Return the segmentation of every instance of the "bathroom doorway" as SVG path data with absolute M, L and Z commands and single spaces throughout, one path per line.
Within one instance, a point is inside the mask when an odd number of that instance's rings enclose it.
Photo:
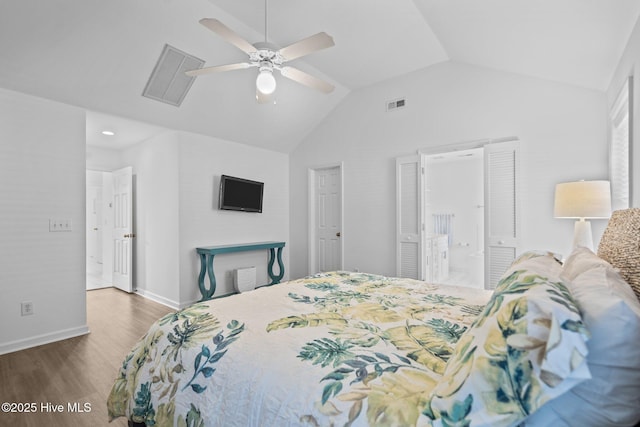
M 427 155 L 426 160 L 424 205 L 425 221 L 426 247 L 424 255 L 430 271 L 430 281 L 480 288 L 484 286 L 484 148 L 472 149 Z
M 490 289 L 494 289 L 500 278 L 515 259 L 520 245 L 519 193 L 520 169 L 519 140 L 514 137 L 449 145 L 420 150 L 416 154 L 396 158 L 396 275 L 439 283 L 455 283 L 455 279 L 468 280 L 464 285 Z M 452 159 L 440 174 L 430 175 L 427 159 L 430 155 L 433 160 L 446 160 L 451 155 L 458 161 L 475 157 L 484 161 L 473 164 L 460 164 L 460 168 L 455 167 L 455 163 Z M 467 207 L 459 212 L 456 203 L 462 203 Z M 449 184 L 439 197 L 439 186 Z M 482 173 L 472 173 L 480 163 Z M 484 281 L 476 279 L 483 270 Z M 464 194 L 460 202 L 456 202 L 458 194 Z M 461 272 L 465 277 L 454 277 Z M 455 183 L 460 183 L 455 187 L 449 187 Z

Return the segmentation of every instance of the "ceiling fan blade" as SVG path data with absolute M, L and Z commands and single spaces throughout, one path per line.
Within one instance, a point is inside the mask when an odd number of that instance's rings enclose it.
M 264 104 L 273 103 L 273 93 L 268 95 L 263 93 L 256 89 L 256 99 L 258 104 Z
M 247 41 L 217 19 L 211 18 L 204 18 L 199 21 L 201 24 L 217 34 L 221 37 L 241 50 L 248 54 L 254 53 L 257 49 Z
M 335 45 L 333 38 L 324 32 L 320 32 L 312 36 L 308 37 L 281 49 L 280 53 L 286 61 L 289 61 L 304 56 L 313 52 L 327 48 Z
M 334 90 L 334 86 L 327 82 L 302 71 L 296 68 L 286 66 L 281 68 L 281 74 L 285 77 L 297 82 L 325 93 L 329 93 Z
M 185 75 L 193 77 L 205 74 L 209 74 L 211 73 L 229 71 L 248 68 L 253 65 L 249 63 L 236 63 L 232 64 L 208 67 L 186 71 Z

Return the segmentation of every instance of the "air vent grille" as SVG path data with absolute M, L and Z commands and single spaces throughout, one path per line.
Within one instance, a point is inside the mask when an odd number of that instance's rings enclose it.
M 403 108 L 406 106 L 406 99 L 404 98 L 394 100 L 386 102 L 386 111 L 392 111 Z
M 185 76 L 185 71 L 201 68 L 204 64 L 204 61 L 166 44 L 143 92 L 143 96 L 176 106 L 180 106 L 192 84 L 196 77 Z

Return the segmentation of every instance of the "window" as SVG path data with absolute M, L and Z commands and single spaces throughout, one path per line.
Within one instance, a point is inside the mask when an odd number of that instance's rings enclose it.
M 631 171 L 630 162 L 631 141 L 632 133 L 632 100 L 633 78 L 629 77 L 622 88 L 612 107 L 610 114 L 610 126 L 611 130 L 610 145 L 609 172 L 611 184 L 612 198 L 612 210 L 627 209 L 631 205 L 630 196 Z

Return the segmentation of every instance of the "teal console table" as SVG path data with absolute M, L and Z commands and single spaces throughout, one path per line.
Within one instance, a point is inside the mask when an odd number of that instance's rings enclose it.
M 284 275 L 284 266 L 282 260 L 282 251 L 286 242 L 267 241 L 269 242 L 263 242 L 240 244 L 203 247 L 195 248 L 200 258 L 201 267 L 198 280 L 199 289 L 202 295 L 201 301 L 212 300 L 216 287 L 216 281 L 213 266 L 213 260 L 215 255 L 235 252 L 261 250 L 265 249 L 269 249 L 268 273 L 271 281 L 268 285 L 278 284 Z M 276 248 L 277 250 L 277 260 L 279 268 L 279 274 L 274 274 L 273 267 L 276 257 Z M 210 287 L 207 289 L 204 282 L 207 273 L 209 277 Z

